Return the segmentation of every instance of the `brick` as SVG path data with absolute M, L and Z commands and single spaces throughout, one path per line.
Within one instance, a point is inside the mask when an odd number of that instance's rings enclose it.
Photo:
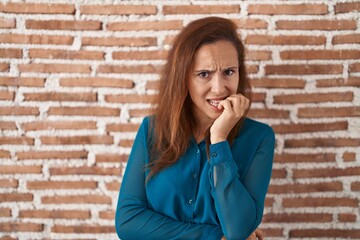
M 0 63 L 0 72 L 5 72 L 9 71 L 10 67 L 11 66 L 7 63 Z
M 44 225 L 42 224 L 27 222 L 22 223 L 20 222 L 7 222 L 3 223 L 0 223 L 0 232 L 42 232 L 44 228 Z
M 303 193 L 308 193 L 329 192 L 339 192 L 343 191 L 343 187 L 341 182 L 337 182 L 332 182 L 313 183 L 305 184 L 298 183 L 290 184 L 279 184 L 275 185 L 273 184 L 269 186 L 268 194 L 282 194 Z
M 152 103 L 153 100 L 155 96 L 153 95 L 137 95 L 128 94 L 124 95 L 105 95 L 105 100 L 106 102 L 115 103 Z
M 113 211 L 102 211 L 100 212 L 99 213 L 99 217 L 102 219 L 106 219 L 110 220 L 115 219 L 115 212 Z
M 34 139 L 29 137 L 0 137 L 0 145 L 34 145 Z
M 20 107 L 14 106 L 12 107 L 0 107 L 0 115 L 39 115 L 39 109 L 36 107 Z
M 356 222 L 357 216 L 355 214 L 349 213 L 340 213 L 338 216 L 338 220 L 341 222 Z
M 259 19 L 254 19 L 246 18 L 244 19 L 232 19 L 235 24 L 237 25 L 239 29 L 267 29 L 268 25 L 268 24 L 265 20 Z
M 30 122 L 21 124 L 21 129 L 28 131 L 51 130 L 58 129 L 62 130 L 65 129 L 97 129 L 97 123 L 94 121 L 41 121 L 39 122 Z
M 298 111 L 298 117 L 303 118 L 315 118 L 336 117 L 353 117 L 360 116 L 360 107 L 354 107 L 356 106 L 352 107 L 329 107 L 309 108 L 299 108 Z
M 263 102 L 264 104 L 266 97 L 266 93 L 260 92 L 255 92 L 253 93 L 252 94 L 252 101 L 255 102 Z
M 157 13 L 157 7 L 154 5 L 112 5 L 102 4 L 100 5 L 84 5 L 80 6 L 80 10 L 81 14 L 102 15 L 153 15 Z
M 257 65 L 251 65 L 247 64 L 245 67 L 247 75 L 248 74 L 253 74 L 258 73 L 259 69 L 259 66 Z
M 117 51 L 113 52 L 112 57 L 113 59 L 120 60 L 128 59 L 131 60 L 162 60 L 166 59 L 167 55 L 168 52 L 165 50 L 161 50 L 141 51 L 136 51 L 130 50 L 132 51 Z
M 119 124 L 107 124 L 106 127 L 106 131 L 109 132 L 115 132 L 113 131 L 120 132 L 136 132 L 138 130 L 139 126 L 139 124 L 131 123 L 121 123 Z
M 152 111 L 149 109 L 130 109 L 129 112 L 130 117 L 144 117 L 148 115 L 151 115 Z
M 304 60 L 325 59 L 344 60 L 349 59 L 359 59 L 360 57 L 360 51 L 354 50 L 300 50 L 302 51 L 294 50 L 289 50 L 285 51 L 281 51 L 280 54 L 281 59 L 288 60 Z
M 122 73 L 120 74 L 127 73 L 137 73 L 135 74 L 142 73 L 151 73 L 153 74 L 158 73 L 160 72 L 160 68 L 161 67 L 150 64 L 145 64 L 147 65 L 100 65 L 97 70 L 98 73 Z
M 343 30 L 354 30 L 357 28 L 356 25 L 356 21 L 354 20 L 306 20 L 296 21 L 280 20 L 276 22 L 276 29 L 280 30 L 284 29 L 285 30 L 322 30 L 326 31 Z
M 258 45 L 325 45 L 326 41 L 326 37 L 324 36 L 301 36 L 293 35 L 295 36 L 290 35 L 286 36 L 282 35 L 267 35 L 253 34 L 249 34 L 245 39 L 245 44 Z
M 115 226 L 110 226 L 90 225 L 79 225 L 75 226 L 61 225 L 54 225 L 51 229 L 52 232 L 57 233 L 82 233 L 87 234 L 94 233 L 92 234 L 100 233 L 98 234 L 111 233 L 115 233 Z
M 20 49 L 16 49 L 10 48 L 12 49 L 0 49 L 0 57 L 3 58 L 22 58 L 23 54 L 22 56 L 22 50 Z
M 265 200 L 265 206 L 266 208 L 270 208 L 273 207 L 273 206 L 275 202 L 274 198 L 269 198 L 268 196 Z
M 134 140 L 132 139 L 121 139 L 119 145 L 121 147 L 127 148 L 131 148 L 133 146 Z
M 145 89 L 149 89 L 156 90 L 159 88 L 159 81 L 147 81 L 145 87 Z
M 295 208 L 310 207 L 314 208 L 321 207 L 357 207 L 358 205 L 358 200 L 356 199 L 349 198 L 343 197 L 339 198 L 331 197 L 298 197 L 296 198 L 284 198 L 282 202 L 283 207 L 290 208 Z
M 18 160 L 24 160 L 28 159 L 32 160 L 39 159 L 87 159 L 88 152 L 86 151 L 57 151 L 51 150 L 53 151 L 20 151 L 16 152 L 16 156 Z
M 15 28 L 16 26 L 16 21 L 15 19 L 5 18 L 0 18 L 0 28 Z
M 357 229 L 339 229 L 335 228 L 327 229 L 319 229 L 315 228 L 305 229 L 291 229 L 289 232 L 289 237 L 292 238 L 314 238 L 316 239 L 323 238 L 327 239 L 334 238 L 359 239 L 360 237 L 360 231 Z
M 74 42 L 74 37 L 70 36 L 66 36 L 46 35 L 35 35 L 15 34 L 0 34 L 0 42 L 4 43 L 8 43 L 29 44 L 42 44 L 63 45 L 70 45 Z
M 247 60 L 251 60 L 255 61 L 262 60 L 271 60 L 271 51 L 247 51 L 245 54 L 246 61 Z
M 34 78 L 16 77 L 0 77 L 0 85 L 3 86 L 17 86 L 36 87 L 44 87 L 45 81 L 45 79 L 43 78 Z
M 75 59 L 86 60 L 103 60 L 105 55 L 105 53 L 101 51 L 90 51 L 84 50 L 70 51 L 62 50 L 42 49 L 30 49 L 29 52 L 29 57 L 34 59 L 34 58 L 55 59 L 64 59 L 71 60 Z
M 18 240 L 18 238 L 14 238 L 8 235 L 4 235 L 4 236 L 0 238 L 0 240 Z
M 34 29 L 55 30 L 101 30 L 102 28 L 102 23 L 99 21 L 92 21 L 90 20 L 86 21 L 76 20 L 78 21 L 64 20 L 26 20 L 25 24 L 27 29 Z
M 167 5 L 163 6 L 163 15 L 182 14 L 207 14 L 228 13 L 240 13 L 240 6 L 238 5 Z
M 113 181 L 105 184 L 107 190 L 112 191 L 119 191 L 121 184 L 121 183 L 117 181 Z
M 55 73 L 90 73 L 92 68 L 88 65 L 78 64 L 58 64 L 60 63 L 53 64 L 33 63 L 29 63 L 31 64 L 22 64 L 18 65 L 18 68 L 20 72 L 28 72 Z
M 0 179 L 0 188 L 17 188 L 18 186 L 18 180 L 14 179 Z
M 344 138 L 339 137 L 337 138 L 321 138 L 301 139 L 291 139 L 285 140 L 285 147 L 287 148 L 308 147 L 346 147 L 344 146 L 355 147 L 360 146 L 360 138 L 358 139 Z
M 273 168 L 271 177 L 276 179 L 277 178 L 286 178 L 287 176 L 287 171 L 284 169 L 274 169 Z
M 74 5 L 64 4 L 45 4 L 27 3 L 23 2 L 19 3 L 14 3 L 8 2 L 10 3 L 2 4 L 0 6 L 0 12 L 11 13 L 33 14 L 75 14 L 75 7 Z
M 332 131 L 343 130 L 347 130 L 348 128 L 348 122 L 346 121 L 340 121 L 342 122 L 324 123 L 294 124 L 282 124 L 272 125 L 273 129 L 276 133 L 284 134 L 289 133 L 296 133 L 311 132 Z
M 354 64 L 350 64 L 349 67 L 349 71 L 350 73 L 355 72 L 360 72 L 360 63 L 352 63 Z
M 179 20 L 169 20 L 165 21 L 145 21 L 147 22 L 142 21 L 122 22 L 115 22 L 111 23 L 111 22 L 107 24 L 107 29 L 110 31 L 133 31 L 148 30 L 153 31 L 174 30 L 178 30 L 182 29 L 183 25 L 183 22 Z
M 109 78 L 93 77 L 89 77 L 87 78 L 61 78 L 60 81 L 60 86 L 71 87 L 102 87 L 121 88 L 125 88 L 129 89 L 134 88 L 135 84 L 132 80 L 127 79 Z
M 336 87 L 349 86 L 360 87 L 360 77 L 352 77 L 345 79 L 341 78 L 333 79 L 327 79 L 317 80 L 316 83 L 316 87 L 320 88 L 323 87 Z
M 333 45 L 340 44 L 345 44 L 360 43 L 360 34 L 343 34 L 341 35 L 335 35 L 332 39 L 332 43 Z
M 37 174 L 42 173 L 42 166 L 33 165 L 29 166 L 23 165 L 25 166 L 17 165 L 1 165 L 0 174 Z
M 11 209 L 9 208 L 0 208 L 0 217 L 11 217 Z
M 33 194 L 29 193 L 18 193 L 12 192 L 14 193 L 0 193 L 0 202 L 29 202 L 33 200 Z
M 293 177 L 294 179 L 303 178 L 330 178 L 346 176 L 357 176 L 359 175 L 360 167 L 349 167 L 347 168 L 327 168 L 307 169 L 294 169 L 293 173 Z
M 343 2 L 345 3 L 337 3 L 335 6 L 335 13 L 342 13 L 355 12 L 359 12 L 360 10 L 360 2 L 347 2 L 349 3 Z
M 24 101 L 43 101 L 41 102 L 50 101 L 60 101 L 58 102 L 65 101 L 69 101 L 73 102 L 77 101 L 86 102 L 93 102 L 97 101 L 97 94 L 95 93 L 88 93 L 84 92 L 78 93 L 55 92 L 45 92 L 43 93 L 24 93 Z
M 325 4 L 270 4 L 258 4 L 256 5 L 249 5 L 247 11 L 249 15 L 254 14 L 277 15 L 323 15 L 328 13 L 328 6 Z
M 332 219 L 332 214 L 320 213 L 289 213 L 291 214 L 283 213 L 276 213 L 278 214 L 273 213 L 269 213 L 264 215 L 263 220 L 264 223 L 301 223 L 301 222 L 305 223 L 316 222 L 321 223 L 330 222 L 334 219 Z
M 90 211 L 74 210 L 20 210 L 19 213 L 19 217 L 22 218 L 39 218 L 58 219 L 89 219 L 90 217 Z
M 96 157 L 96 163 L 109 162 L 116 162 L 118 163 L 123 162 L 127 162 L 128 158 L 128 155 L 122 154 L 121 155 L 117 154 L 97 154 Z
M 7 122 L 3 121 L 0 121 L 0 130 L 17 130 L 17 126 L 16 126 L 15 122 L 11 122 L 5 121 Z M 1 149 L 0 151 L 0 158 L 1 156 Z
M 98 185 L 96 181 L 28 181 L 26 187 L 27 185 L 27 189 L 32 190 L 38 190 L 57 189 L 96 189 Z
M 70 204 L 74 203 L 81 204 L 110 204 L 112 199 L 108 196 L 100 195 L 93 195 L 87 194 L 89 195 L 70 195 L 58 196 L 45 196 L 41 197 L 41 202 L 44 204 Z
M 44 137 L 40 137 L 42 144 L 47 145 L 78 145 L 99 144 L 112 144 L 113 142 L 113 137 L 108 135 L 85 135 L 83 136 L 77 136 L 57 137 Z
M 283 231 L 285 231 L 281 228 L 262 228 L 264 227 L 261 228 L 265 237 L 283 237 Z
M 329 163 L 334 162 L 336 161 L 334 153 L 316 153 L 312 154 L 308 153 L 304 154 L 296 153 L 282 153 L 280 154 L 275 154 L 274 159 L 275 162 L 280 163 L 302 163 L 300 162 L 309 163 L 315 162 L 317 163 L 321 163 L 325 162 Z
M 274 103 L 277 104 L 281 104 L 312 103 L 333 102 L 352 102 L 354 98 L 354 93 L 352 92 L 334 92 L 332 93 L 311 93 L 297 94 L 293 94 L 275 95 L 274 98 Z
M 100 37 L 95 38 L 91 37 L 84 37 L 80 40 L 82 41 L 82 46 L 126 46 L 139 47 L 156 46 L 157 44 L 157 38 L 155 37 L 108 37 L 104 38 Z
M 299 64 L 282 64 L 278 65 L 266 65 L 265 68 L 265 74 L 268 75 L 276 74 L 277 75 L 301 75 L 322 74 L 342 74 L 343 69 L 343 65 L 331 64 L 303 64 L 305 65 Z
M 351 191 L 360 191 L 360 182 L 352 182 L 351 185 Z
M 276 118 L 274 119 L 283 118 L 288 119 L 289 117 L 289 111 L 285 110 L 269 109 L 257 109 L 253 108 L 249 110 L 248 116 L 254 118 Z
M 120 114 L 120 109 L 105 107 L 50 107 L 48 111 L 48 115 L 59 115 L 64 116 L 62 115 L 73 116 L 71 115 L 78 116 L 119 116 Z
M 256 88 L 298 88 L 302 89 L 304 88 L 306 83 L 305 81 L 301 79 L 291 78 L 254 78 L 256 79 L 251 79 L 251 86 L 255 87 Z
M 356 159 L 356 153 L 354 152 L 344 152 L 342 156 L 343 160 L 346 162 L 355 161 Z
M 0 158 L 10 158 L 11 156 L 9 151 L 4 150 L 0 150 Z M 1 121 L 0 123 L 1 125 Z
M 10 91 L 0 91 L 0 100 L 14 100 L 15 94 L 14 92 Z
M 91 167 L 87 167 L 83 166 L 84 167 L 53 167 L 49 168 L 50 175 L 106 175 L 104 176 L 109 175 L 120 176 L 121 170 L 120 168 L 114 168 L 116 167 L 108 168 L 97 167 L 95 166 Z

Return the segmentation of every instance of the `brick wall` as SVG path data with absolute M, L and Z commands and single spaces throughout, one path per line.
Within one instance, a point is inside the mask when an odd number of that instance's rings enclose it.
M 360 1 L 328 1 L 324 0 L 294 1 L 269 0 L 259 1 L 113 1 L 59 1 L 51 1 L 51 6 L 41 0 L 27 3 L 7 2 L 0 5 L 0 239 L 116 239 L 113 219 L 121 178 L 138 125 L 147 112 L 157 84 L 158 73 L 174 35 L 191 20 L 211 15 L 223 16 L 234 20 L 238 25 L 247 48 L 247 65 L 256 99 L 249 116 L 272 125 L 275 131 L 277 142 L 274 169 L 262 226 L 268 239 L 320 238 L 327 239 L 360 239 L 360 88 Z

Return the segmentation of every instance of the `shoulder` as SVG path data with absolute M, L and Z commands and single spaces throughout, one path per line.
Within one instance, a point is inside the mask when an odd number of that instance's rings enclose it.
M 270 138 L 274 139 L 275 138 L 275 134 L 273 130 L 270 126 L 266 124 L 249 118 L 245 118 L 243 125 L 240 130 L 239 135 L 239 136 L 244 135 L 248 135 L 259 138 L 259 137 L 264 138 Z

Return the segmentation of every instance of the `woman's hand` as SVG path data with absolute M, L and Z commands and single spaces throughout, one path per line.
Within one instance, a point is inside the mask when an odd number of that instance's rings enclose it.
M 237 95 L 232 95 L 225 99 L 220 102 L 218 108 L 224 110 L 221 114 L 214 122 L 210 129 L 210 140 L 212 144 L 226 140 L 228 135 L 231 130 L 240 119 L 240 118 L 244 116 L 247 111 L 249 107 L 249 100 L 244 96 L 240 94 L 235 94 Z
M 257 229 L 246 239 L 249 240 L 264 240 L 263 234 L 262 230 L 258 229 Z M 225 236 L 223 236 L 221 240 L 226 240 Z

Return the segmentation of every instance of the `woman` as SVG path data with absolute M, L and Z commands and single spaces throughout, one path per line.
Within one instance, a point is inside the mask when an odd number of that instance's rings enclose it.
M 136 136 L 122 183 L 116 213 L 116 229 L 120 239 L 222 239 L 245 239 L 250 236 L 261 222 L 264 206 L 264 202 L 271 175 L 274 149 L 274 133 L 270 127 L 262 123 L 246 118 L 250 103 L 250 88 L 244 65 L 244 48 L 236 32 L 237 26 L 229 20 L 216 17 L 210 17 L 192 22 L 180 32 L 174 41 L 173 46 L 169 53 L 166 64 L 161 75 L 159 93 L 155 103 L 154 115 L 144 119 Z

